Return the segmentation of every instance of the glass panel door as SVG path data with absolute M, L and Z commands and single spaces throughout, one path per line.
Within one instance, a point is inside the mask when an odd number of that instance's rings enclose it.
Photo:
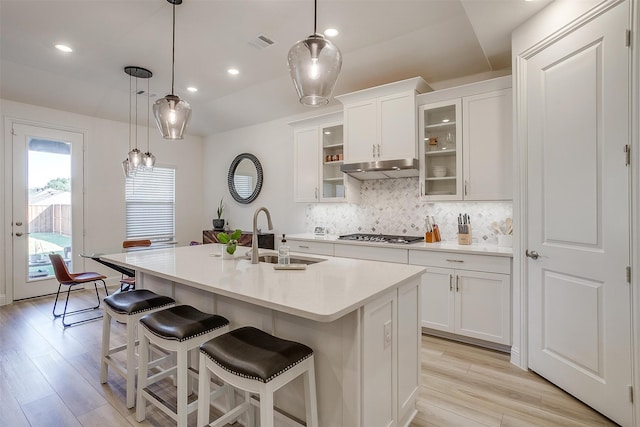
M 82 248 L 82 134 L 24 125 L 14 124 L 13 163 L 13 300 L 54 293 L 58 285 L 48 255 L 53 253 L 62 255 L 70 271 L 74 271 L 74 253 L 79 254 Z
M 343 162 L 344 158 L 343 135 L 343 124 L 335 124 L 322 127 L 320 131 L 322 135 L 322 199 L 345 198 L 345 174 L 340 171 L 340 166 Z
M 458 200 L 462 198 L 461 183 L 462 170 L 461 165 L 462 158 L 461 147 L 461 127 L 459 122 L 460 100 L 452 102 L 436 104 L 421 107 L 421 118 L 423 133 L 421 144 L 422 160 L 423 164 L 422 185 L 423 196 L 429 199 L 448 200 Z

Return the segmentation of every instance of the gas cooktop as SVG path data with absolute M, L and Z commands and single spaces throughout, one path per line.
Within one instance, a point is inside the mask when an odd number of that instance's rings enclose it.
M 406 244 L 418 242 L 425 239 L 421 236 L 398 236 L 394 235 L 372 234 L 354 233 L 356 234 L 352 234 L 342 235 L 338 237 L 339 240 L 343 240 L 364 241 L 368 242 L 389 243 Z

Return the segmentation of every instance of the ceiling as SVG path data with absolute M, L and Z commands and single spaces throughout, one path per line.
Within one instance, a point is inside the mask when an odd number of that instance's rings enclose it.
M 0 0 L 0 98 L 113 120 L 127 122 L 129 111 L 129 77 L 122 69 L 128 65 L 146 67 L 154 73 L 149 82 L 152 101 L 169 93 L 171 88 L 171 35 L 172 5 L 164 0 Z M 194 113 L 187 133 L 202 136 L 309 111 L 314 108 L 300 105 L 288 72 L 286 57 L 290 46 L 313 32 L 313 2 L 308 0 L 185 0 L 176 9 L 176 46 L 175 93 L 190 103 Z M 341 32 L 333 40 L 343 53 L 343 64 L 334 95 L 341 94 L 417 76 L 437 87 L 437 83 L 482 73 L 499 72 L 507 73 L 510 67 L 510 35 L 513 30 L 546 5 L 551 0 L 318 0 L 318 30 L 335 27 Z M 262 34 L 276 42 L 262 51 L 250 45 L 249 41 Z M 70 45 L 75 52 L 63 53 L 53 48 L 58 42 Z M 226 70 L 232 67 L 239 69 L 240 75 L 230 76 Z M 188 85 L 198 87 L 197 93 L 187 92 Z M 139 83 L 146 91 L 146 80 Z M 334 99 L 328 106 L 339 104 Z

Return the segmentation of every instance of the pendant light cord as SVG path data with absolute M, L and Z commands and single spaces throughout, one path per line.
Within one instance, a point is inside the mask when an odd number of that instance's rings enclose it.
M 131 151 L 131 135 L 132 131 L 131 127 L 132 119 L 132 103 L 131 99 L 132 89 L 132 76 L 130 73 L 129 99 L 129 131 L 128 135 L 129 151 Z
M 150 133 L 149 129 L 150 117 L 150 96 L 149 92 L 150 82 L 149 84 L 150 78 L 147 78 L 147 153 L 150 153 Z
M 313 34 L 316 34 L 317 32 L 317 0 L 314 0 L 314 30 Z
M 171 94 L 174 95 L 174 83 L 175 61 L 175 9 L 176 5 L 174 1 L 173 3 L 173 14 L 172 35 L 172 69 L 171 90 Z
M 135 147 L 136 151 L 138 148 L 138 95 L 138 77 L 136 77 L 136 82 L 135 87 L 136 85 L 135 96 Z

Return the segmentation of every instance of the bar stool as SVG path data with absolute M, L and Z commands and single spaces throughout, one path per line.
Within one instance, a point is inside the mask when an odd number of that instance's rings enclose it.
M 313 350 L 305 345 L 275 337 L 254 327 L 242 327 L 206 342 L 200 348 L 200 364 L 198 412 L 198 427 L 208 426 L 220 427 L 232 421 L 244 412 L 250 409 L 248 426 L 254 425 L 251 413 L 250 393 L 258 394 L 260 411 L 260 427 L 274 427 L 273 395 L 279 389 L 299 376 L 303 375 L 307 427 L 318 427 L 318 421 Z M 244 402 L 224 414 L 213 422 L 209 423 L 210 402 L 201 396 L 208 396 L 211 372 L 225 383 L 246 392 Z
M 126 379 L 126 400 L 127 408 L 133 408 L 135 400 L 135 375 L 136 371 L 135 350 L 138 320 L 146 314 L 166 308 L 176 303 L 172 298 L 160 295 L 148 290 L 141 289 L 117 293 L 103 299 L 105 304 L 103 324 L 101 362 L 101 384 L 107 383 L 109 365 L 117 373 Z M 126 325 L 127 339 L 126 344 L 111 348 L 111 322 L 112 318 Z M 126 361 L 124 365 L 111 356 L 126 349 Z
M 186 305 L 179 305 L 143 316 L 140 320 L 141 332 L 136 411 L 136 418 L 138 422 L 144 421 L 146 414 L 146 402 L 149 401 L 177 422 L 178 427 L 186 427 L 188 414 L 197 410 L 197 402 L 188 403 L 188 396 L 191 391 L 189 375 L 198 376 L 189 370 L 189 353 L 197 348 L 205 342 L 229 331 L 229 321 L 221 316 L 202 312 L 193 307 Z M 150 344 L 167 351 L 175 352 L 177 356 L 176 366 L 148 377 L 148 359 Z M 177 401 L 174 409 L 168 406 L 161 398 L 148 388 L 148 386 L 171 375 L 177 375 Z

